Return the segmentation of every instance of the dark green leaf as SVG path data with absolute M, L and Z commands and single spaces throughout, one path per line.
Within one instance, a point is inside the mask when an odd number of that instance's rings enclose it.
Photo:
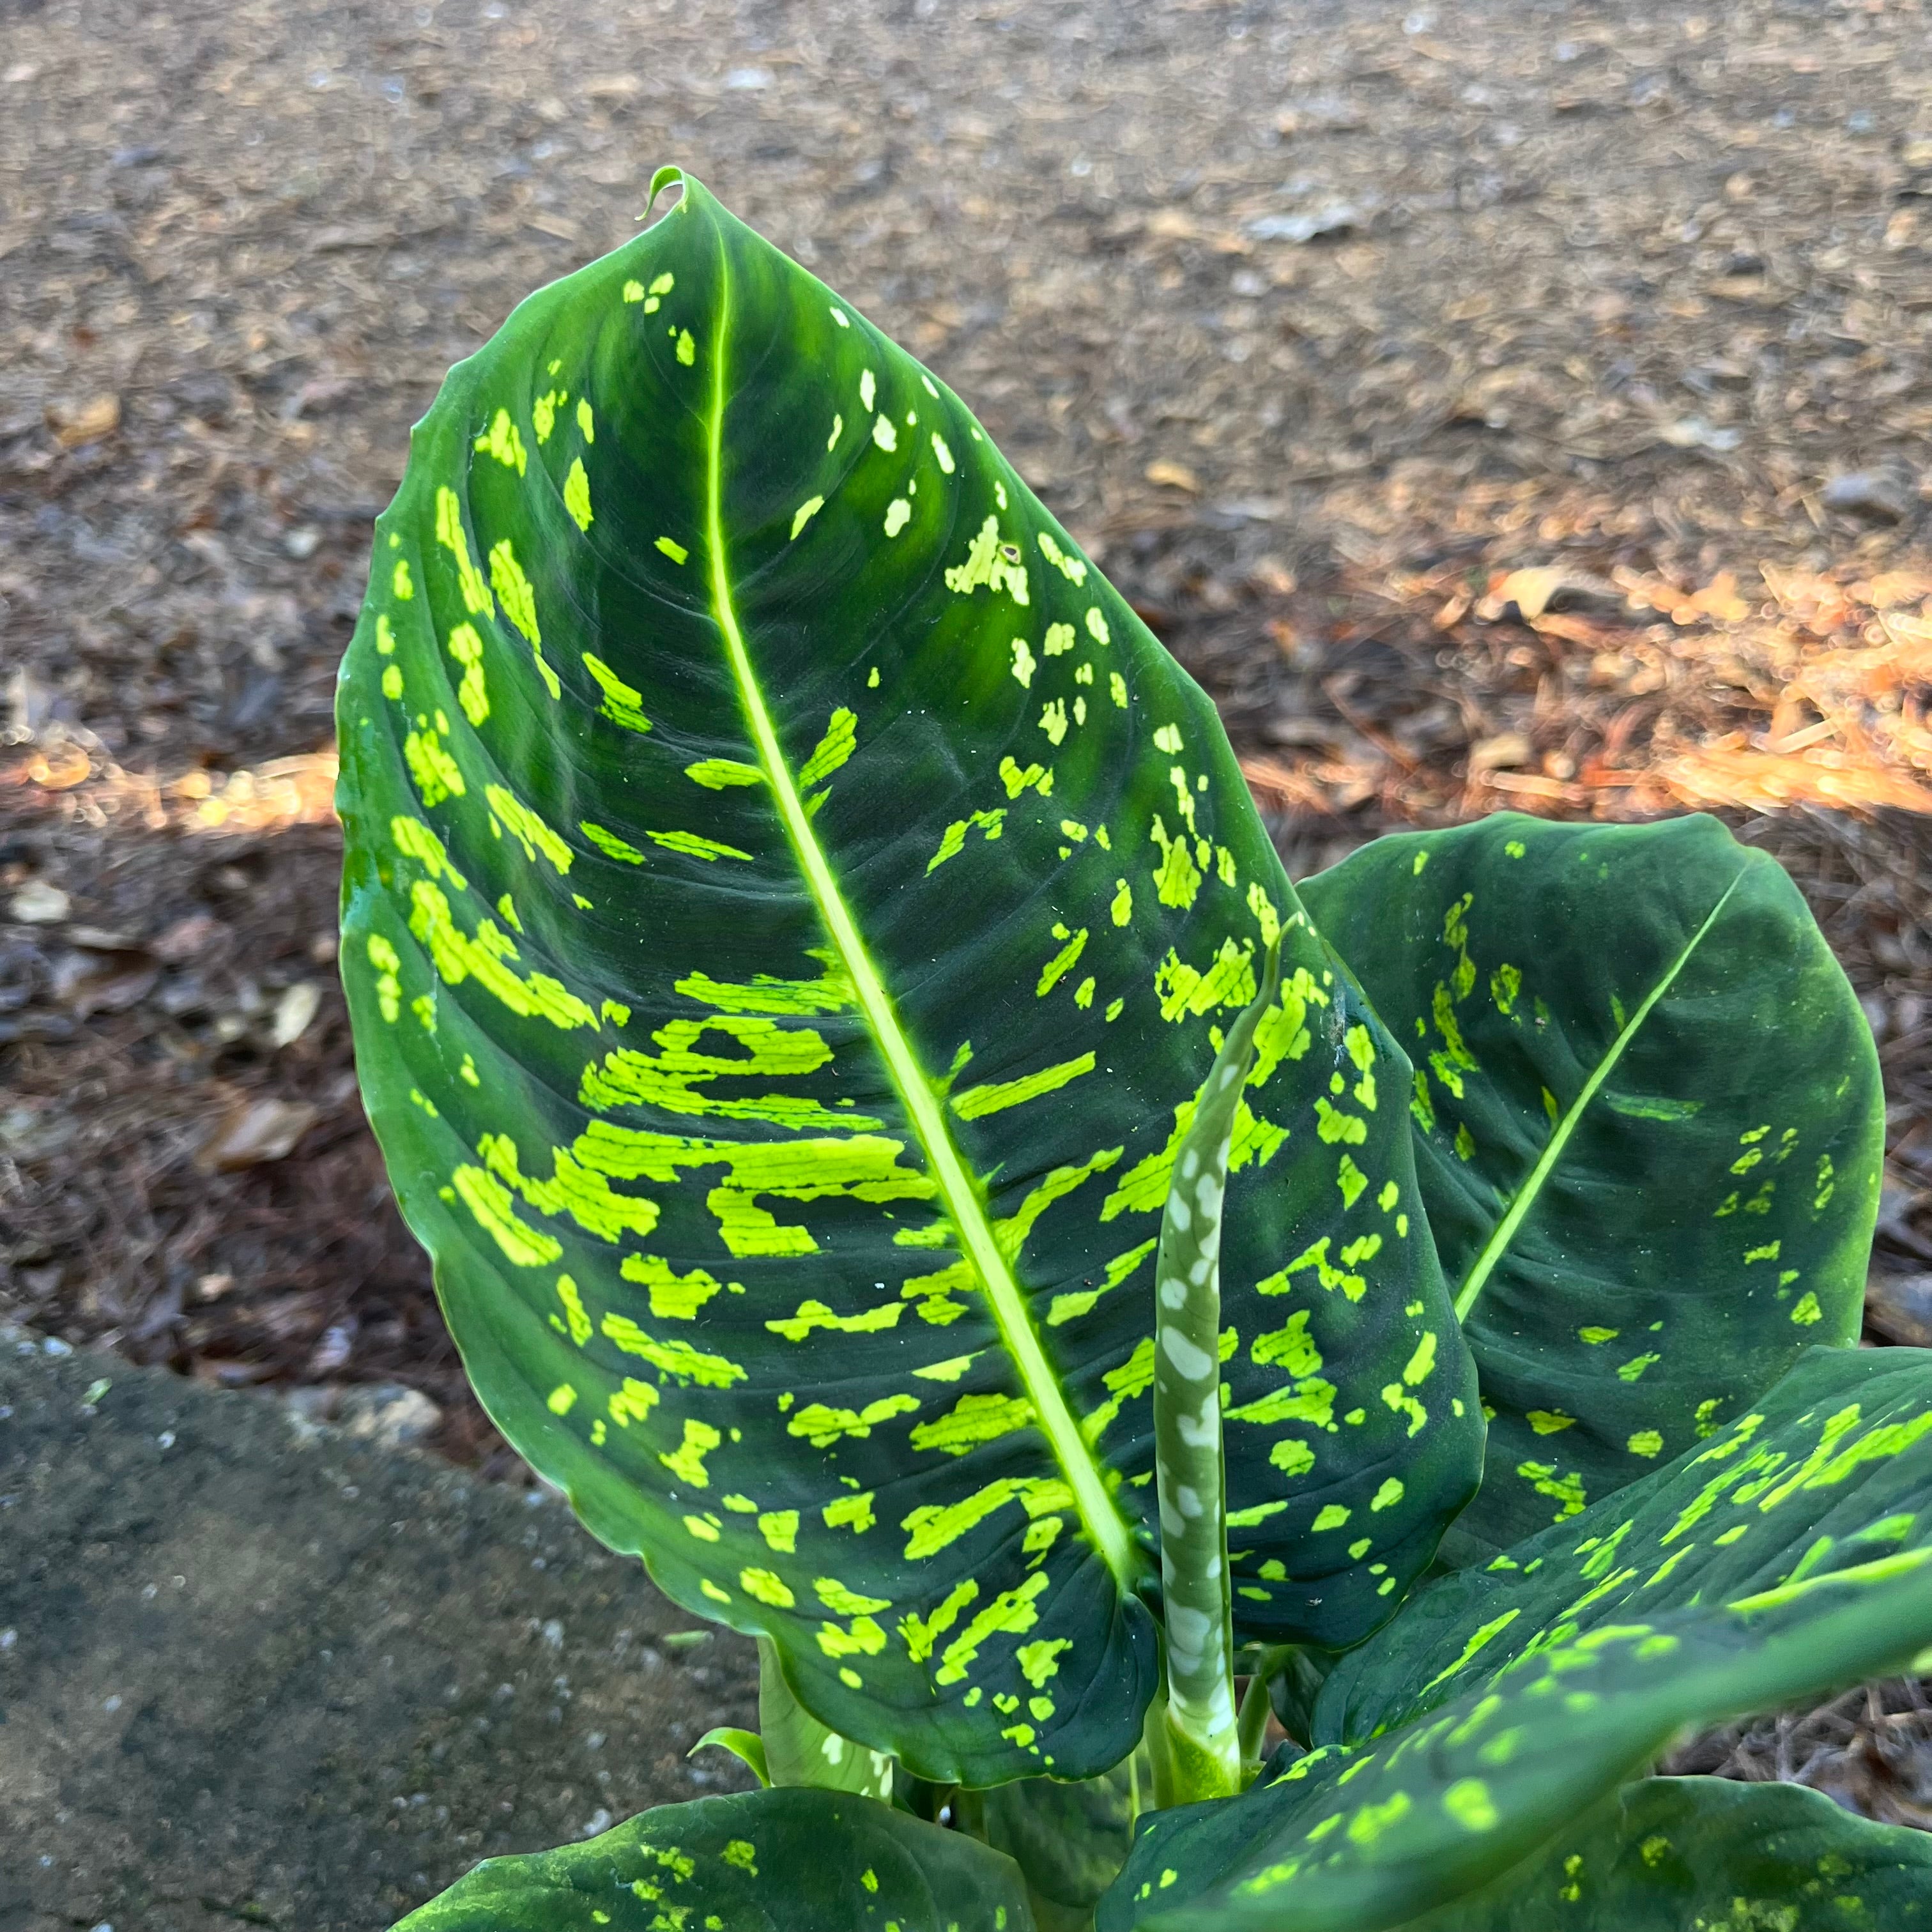
M 710 1926 L 728 1932 L 1032 1932 L 1024 1884 L 1012 1862 L 974 1840 L 852 1794 L 794 1787 L 707 1798 L 650 1810 L 584 1844 L 543 1853 L 487 1860 L 448 1890 L 402 1921 L 394 1932 L 647 1932 Z
M 1419 1591 L 1386 1630 L 1335 1663 L 1316 1706 L 1316 1738 L 1324 1742 L 1367 1741 L 1468 1690 L 1564 1634 L 1606 1630 L 1684 1605 L 1756 1606 L 1756 1616 L 1794 1626 L 1846 1593 L 1904 1577 L 1932 1612 L 1932 1351 L 1816 1349 L 1742 1418 L 1672 1465 L 1495 1559 L 1485 1570 L 1463 1571 Z
M 1587 1628 L 1574 1622 L 1546 1633 L 1542 1645 L 1366 1748 L 1322 1747 L 1240 1798 L 1160 1814 L 1141 1839 L 1098 1916 L 1102 1932 L 1147 1924 L 1178 1931 L 1379 1932 L 1472 1889 L 1543 1847 L 1642 1766 L 1684 1724 L 1802 1698 L 1828 1686 L 1898 1668 L 1932 1638 L 1932 1594 L 1922 1566 L 1914 1574 L 1839 1577 L 1793 1599 L 1750 1612 L 1712 1606 Z
M 1152 1252 L 1174 1152 L 1224 1024 L 1253 997 L 1261 951 L 1283 929 L 1283 995 L 1267 1022 L 1238 1136 L 1222 1258 L 1236 1618 L 1256 1636 L 1352 1642 L 1388 1613 L 1473 1482 L 1479 1454 L 1474 1383 L 1416 1201 L 1403 1058 L 1306 927 L 1209 704 L 1004 462 L 961 403 L 884 337 L 687 180 L 677 208 L 618 253 L 537 295 L 452 377 L 416 434 L 340 686 L 345 972 L 368 1109 L 475 1384 L 499 1426 L 613 1547 L 638 1552 L 679 1604 L 774 1640 L 794 1691 L 823 1722 L 938 1782 L 1100 1772 L 1134 1745 L 1156 1675 L 1154 1628 L 1137 1596 L 1155 1540 L 1149 1413 Z
M 1148 1804 L 1151 1772 L 1144 1752 L 1102 1778 L 1073 1784 L 1043 1779 L 1018 1780 L 984 1794 L 982 1817 L 988 1843 L 1011 1856 L 1022 1869 L 1040 1932 L 1077 1932 L 1091 1925 L 1095 1905 L 1118 1874 L 1131 1844 L 1136 1796 L 1141 1806 Z
M 1852 1817 L 1820 1793 L 1792 1784 L 1744 1784 L 1713 1778 L 1644 1779 L 1627 1786 L 1584 1819 L 1553 1836 L 1538 1854 L 1454 1904 L 1404 1924 L 1402 1932 L 1920 1932 L 1932 1925 L 1932 1834 Z
M 1451 1560 L 1478 1560 L 1628 1483 L 1737 1415 L 1809 1345 L 1855 1339 L 1878 1192 L 1883 1124 L 1879 1070 L 1868 1024 L 1798 892 L 1779 866 L 1705 816 L 1646 826 L 1558 826 L 1510 813 L 1456 830 L 1383 838 L 1302 887 L 1309 910 L 1414 1059 L 1418 1168 L 1431 1224 L 1492 1412 L 1484 1487 L 1444 1549 Z

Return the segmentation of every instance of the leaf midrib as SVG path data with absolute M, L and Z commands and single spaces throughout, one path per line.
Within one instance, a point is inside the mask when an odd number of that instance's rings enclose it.
M 948 1214 L 979 1276 L 989 1310 L 1047 1441 L 1071 1488 L 1084 1528 L 1124 1594 L 1132 1592 L 1137 1568 L 1135 1546 L 1042 1348 L 1022 1294 L 998 1242 L 986 1207 L 956 1144 L 922 1068 L 859 934 L 812 826 L 766 706 L 736 616 L 726 562 L 721 496 L 726 356 L 732 314 L 729 254 L 720 236 L 718 303 L 714 324 L 712 392 L 706 430 L 706 538 L 710 598 L 753 740 L 784 826 L 820 916 L 846 969 L 875 1044 L 930 1165 Z
M 1508 1250 L 1518 1229 L 1556 1166 L 1582 1115 L 1631 1041 L 1710 931 L 1745 874 L 1742 864 L 1696 931 L 1630 1017 L 1556 1126 L 1544 1150 L 1470 1268 L 1456 1296 L 1454 1309 L 1459 1322 L 1465 1324 L 1492 1272 Z

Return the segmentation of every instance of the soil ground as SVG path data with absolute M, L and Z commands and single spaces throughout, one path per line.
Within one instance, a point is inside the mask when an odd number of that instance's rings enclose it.
M 1715 808 L 1792 866 L 1852 977 L 1881 1042 L 1892 1129 L 1870 1338 L 1932 1340 L 1932 90 L 1918 0 L 1665 0 L 1379 8 L 1325 0 L 834 4 L 834 0 L 611 0 L 606 5 L 0 0 L 0 1312 L 212 1381 L 307 1388 L 324 1411 L 351 1384 L 405 1383 L 436 1405 L 436 1446 L 500 1476 L 518 1472 L 471 1400 L 360 1117 L 334 959 L 332 683 L 362 592 L 370 528 L 444 369 L 490 334 L 520 295 L 630 235 L 653 166 L 675 158 L 941 372 L 1217 701 L 1293 870 L 1306 873 L 1390 824 L 1443 822 L 1505 806 L 1572 818 Z M 1844 1719 L 1811 1776 L 1896 1759 L 1932 1803 L 1932 1726 L 1902 1688 L 1886 1726 Z M 1735 1759 L 1790 1773 L 1810 1733 Z

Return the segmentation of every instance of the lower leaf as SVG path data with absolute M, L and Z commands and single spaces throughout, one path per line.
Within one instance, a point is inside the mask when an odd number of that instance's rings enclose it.
M 1024 1885 L 1013 1861 L 971 1839 L 850 1793 L 794 1786 L 718 1797 L 653 1809 L 580 1844 L 538 1854 L 487 1860 L 440 1896 L 402 1921 L 393 1932 L 649 1932 L 668 1926 L 710 1927 L 733 1932 L 1034 1932 Z
M 1932 1592 L 1916 1571 L 1878 1582 L 1827 1588 L 1756 1611 L 1685 1606 L 1646 1621 L 1551 1629 L 1539 1646 L 1365 1748 L 1322 1746 L 1239 1798 L 1163 1813 L 1142 1836 L 1097 1916 L 1100 1932 L 1145 1926 L 1211 1932 L 1382 1932 L 1471 1891 L 1544 1847 L 1654 1756 L 1684 1724 L 1796 1700 L 1827 1686 L 1888 1672 L 1932 1640 Z
M 1645 1779 L 1625 1786 L 1574 1828 L 1558 1834 L 1539 1854 L 1454 1904 L 1405 1923 L 1402 1932 L 1678 1932 L 1693 1926 L 1716 1932 L 1923 1932 L 1932 1925 L 1932 1834 L 1850 1816 L 1821 1793 L 1792 1784 L 1744 1784 L 1708 1777 Z

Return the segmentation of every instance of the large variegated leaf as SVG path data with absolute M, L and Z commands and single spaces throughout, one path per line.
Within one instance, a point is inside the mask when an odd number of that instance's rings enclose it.
M 676 210 L 618 253 L 533 297 L 444 387 L 377 536 L 374 576 L 340 690 L 345 972 L 369 1111 L 479 1395 L 506 1432 L 612 1546 L 638 1552 L 681 1604 L 773 1639 L 795 1692 L 827 1726 L 940 1780 L 1102 1772 L 1135 1744 L 1156 1666 L 1143 1588 L 1156 1534 L 1150 1489 L 1151 1262 L 1169 1168 L 1223 1024 L 1253 997 L 1262 949 L 1282 933 L 1283 992 L 1265 1023 L 1238 1130 L 1222 1260 L 1236 1618 L 1254 1635 L 1353 1642 L 1388 1614 L 1474 1480 L 1480 1424 L 1470 1369 L 1418 1208 L 1405 1104 L 1411 1070 L 1309 930 L 1251 806 L 1211 707 L 1018 479 L 956 397 L 688 179 Z
M 1024 1886 L 1012 1861 L 975 1840 L 850 1792 L 794 1787 L 708 1798 L 653 1809 L 582 1844 L 540 1854 L 491 1858 L 399 1924 L 396 1932 L 670 1932 L 674 1928 L 725 1932 L 1034 1932 Z
M 1668 1609 L 1652 1617 L 1554 1630 L 1534 1648 L 1366 1747 L 1322 1746 L 1241 1797 L 1157 1814 L 1100 1909 L 1100 1932 L 1153 1924 L 1181 1932 L 1380 1932 L 1470 1891 L 1542 1850 L 1657 1754 L 1682 1726 L 1790 1700 L 1902 1666 L 1932 1638 L 1932 1594 L 1924 1569 L 1912 1574 L 1840 1574 L 1820 1588 L 1749 1612 L 1720 1606 Z
M 1794 1617 L 1846 1590 L 1898 1577 L 1914 1580 L 1932 1616 L 1932 1351 L 1817 1349 L 1736 1421 L 1671 1465 L 1491 1561 L 1430 1585 L 1411 1598 L 1390 1628 L 1335 1664 L 1316 1702 L 1313 1736 L 1320 1743 L 1364 1742 L 1479 1684 L 1568 1632 L 1588 1634 L 1648 1618 L 1680 1605 L 1748 1606 Z
M 1640 1779 L 1552 1837 L 1538 1854 L 1455 1904 L 1404 1924 L 1407 1932 L 1924 1932 L 1932 1925 L 1932 1834 L 1853 1817 L 1820 1792 L 1789 1784 L 1746 1784 L 1712 1778 Z
M 1444 1548 L 1453 1561 L 1482 1558 L 1642 1475 L 1736 1415 L 1811 1344 L 1856 1337 L 1877 1198 L 1882 1142 L 1882 1096 L 1869 1026 L 1796 889 L 1778 865 L 1706 816 L 1641 827 L 1562 826 L 1508 813 L 1456 830 L 1384 838 L 1302 887 L 1312 915 L 1414 1058 L 1417 1162 L 1432 1228 L 1478 1362 L 1490 1427 L 1484 1487 Z

